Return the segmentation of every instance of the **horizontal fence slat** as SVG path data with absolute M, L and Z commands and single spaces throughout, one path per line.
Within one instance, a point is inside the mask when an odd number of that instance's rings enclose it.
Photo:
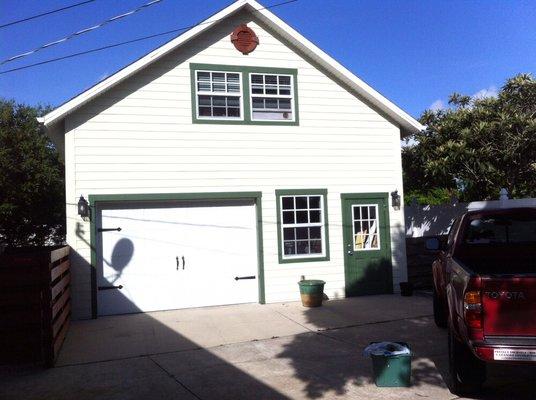
M 69 246 L 65 246 L 52 251 L 51 250 L 50 257 L 50 263 L 53 263 L 61 259 L 69 256 Z
M 60 277 L 63 273 L 69 269 L 70 265 L 69 259 L 66 259 L 66 260 L 57 265 L 52 268 L 50 274 L 50 278 L 51 282 L 55 281 L 58 277 Z
M 67 274 L 51 288 L 51 299 L 54 300 L 58 295 L 66 286 L 70 284 L 70 274 Z

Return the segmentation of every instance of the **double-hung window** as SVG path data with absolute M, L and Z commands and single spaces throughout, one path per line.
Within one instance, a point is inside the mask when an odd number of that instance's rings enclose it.
M 328 260 L 329 256 L 327 232 L 326 190 L 320 189 L 318 190 L 298 190 L 294 191 L 284 190 L 276 191 L 278 215 L 279 258 L 280 262 L 307 261 Z
M 250 73 L 250 80 L 251 116 L 252 121 L 294 121 L 293 75 Z
M 199 71 L 195 71 L 196 109 L 198 119 L 214 119 L 239 120 L 243 119 L 242 94 L 241 74 L 237 72 Z
M 299 111 L 297 69 L 249 66 L 202 64 L 195 64 L 190 64 L 192 88 L 192 123 L 280 125 L 299 125 Z

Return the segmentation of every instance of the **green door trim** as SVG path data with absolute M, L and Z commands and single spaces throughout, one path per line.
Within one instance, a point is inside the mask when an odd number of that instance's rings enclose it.
M 148 193 L 138 194 L 115 194 L 89 195 L 88 198 L 90 205 L 91 214 L 90 221 L 90 240 L 91 262 L 91 300 L 92 318 L 97 319 L 97 272 L 96 223 L 95 224 L 97 207 L 103 203 L 129 202 L 144 201 L 177 201 L 200 200 L 244 200 L 251 199 L 255 200 L 257 243 L 258 291 L 260 304 L 265 304 L 264 256 L 263 248 L 262 203 L 262 192 L 207 192 L 205 193 L 158 193 L 152 194 Z
M 390 257 L 389 261 L 391 265 L 391 272 L 388 277 L 388 283 L 391 294 L 393 290 L 392 261 L 391 236 L 389 212 L 389 193 L 385 192 L 369 192 L 365 193 L 340 193 L 341 201 L 342 227 L 343 242 L 344 242 L 345 229 L 347 226 L 347 221 L 345 221 L 345 202 L 348 200 L 356 200 L 381 199 L 385 201 L 386 207 L 384 210 L 384 216 L 387 228 L 388 239 L 385 248 Z M 345 286 L 346 286 L 348 263 L 347 251 L 346 247 L 343 243 L 345 280 Z

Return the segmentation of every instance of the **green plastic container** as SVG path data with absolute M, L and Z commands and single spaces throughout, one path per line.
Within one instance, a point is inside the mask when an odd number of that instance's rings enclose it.
M 409 355 L 397 355 L 393 356 L 375 355 L 371 355 L 373 367 L 373 373 L 376 386 L 381 387 L 409 387 L 411 383 L 411 350 Z M 401 345 L 405 346 L 409 348 L 408 344 L 403 342 L 395 342 Z
M 325 282 L 321 280 L 303 280 L 298 283 L 300 289 L 300 293 L 303 306 L 308 307 L 318 307 L 322 305 L 323 293 Z

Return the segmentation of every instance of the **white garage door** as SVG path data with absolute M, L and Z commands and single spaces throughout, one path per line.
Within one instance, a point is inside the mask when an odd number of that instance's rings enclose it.
M 96 222 L 98 254 L 97 278 L 98 294 L 98 315 L 105 315 L 252 302 L 258 302 L 256 221 L 254 200 L 232 200 L 228 201 L 195 201 L 168 203 L 111 203 L 98 209 Z

